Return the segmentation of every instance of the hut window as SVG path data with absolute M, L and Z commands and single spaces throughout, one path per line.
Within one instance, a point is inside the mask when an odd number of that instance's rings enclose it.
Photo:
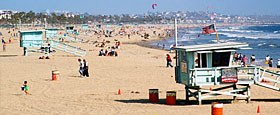
M 207 60 L 206 53 L 199 53 L 198 56 L 197 60 L 198 64 L 198 66 L 196 67 L 201 68 L 206 68 L 207 66 Z
M 231 52 L 213 52 L 213 56 L 212 61 L 213 65 L 212 63 L 212 67 L 218 67 L 225 66 L 229 66 L 229 63 Z

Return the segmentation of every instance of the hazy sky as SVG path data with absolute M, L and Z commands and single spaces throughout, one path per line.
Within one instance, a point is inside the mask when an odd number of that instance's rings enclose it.
M 212 6 L 215 7 L 209 10 L 219 13 L 244 15 L 259 14 L 280 15 L 280 0 L 1 0 L 0 5 L 0 9 L 5 9 L 21 11 L 29 11 L 31 10 L 37 12 L 41 12 L 47 10 L 45 9 L 50 9 L 51 11 L 58 10 L 65 10 L 73 12 L 87 12 L 91 14 L 141 14 L 145 13 L 149 11 L 151 12 L 174 11 L 206 11 L 208 6 Z M 154 3 L 158 4 L 155 10 L 152 9 L 152 4 Z

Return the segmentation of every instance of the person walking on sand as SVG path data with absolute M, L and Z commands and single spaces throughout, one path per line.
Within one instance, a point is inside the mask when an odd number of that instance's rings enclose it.
M 79 69 L 80 77 L 82 77 L 84 72 L 83 73 L 84 69 L 84 64 L 82 60 L 80 59 L 78 59 L 79 65 Z
M 84 64 L 84 67 L 83 76 L 89 77 L 89 72 L 88 71 L 89 67 L 87 66 L 89 66 L 87 61 L 85 59 L 83 60 Z
M 165 55 L 168 57 L 166 57 L 167 63 L 167 67 L 170 67 L 168 66 L 173 67 L 172 63 L 171 65 L 172 60 L 170 55 L 169 54 Z
M 27 81 L 24 81 L 24 83 L 22 87 L 22 91 L 24 91 L 26 95 L 32 95 L 28 92 L 29 88 L 27 84 Z

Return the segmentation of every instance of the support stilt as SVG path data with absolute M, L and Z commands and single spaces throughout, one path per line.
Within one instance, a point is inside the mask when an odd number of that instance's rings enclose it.
M 233 96 L 233 103 L 237 103 L 238 101 L 238 100 L 237 96 Z M 233 86 L 233 90 L 236 90 L 237 89 L 237 85 L 235 83 Z
M 202 105 L 202 93 L 200 87 L 198 90 L 198 104 L 201 105 Z
M 186 102 L 185 100 L 186 104 L 189 104 L 190 101 L 189 100 L 190 94 L 189 96 L 190 91 L 189 93 L 189 87 L 187 86 L 185 86 L 186 94 Z
M 249 84 L 247 87 L 247 95 L 248 95 L 247 99 L 247 103 L 250 103 L 251 101 L 251 95 L 250 91 L 251 87 Z

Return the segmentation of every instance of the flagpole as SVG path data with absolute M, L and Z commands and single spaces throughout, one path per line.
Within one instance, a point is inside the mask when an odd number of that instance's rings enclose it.
M 177 41 L 178 37 L 177 32 L 177 19 L 175 17 L 175 47 L 177 47 Z
M 218 34 L 216 28 L 216 24 L 214 22 L 214 28 L 216 32 L 217 43 L 219 43 L 219 39 Z

